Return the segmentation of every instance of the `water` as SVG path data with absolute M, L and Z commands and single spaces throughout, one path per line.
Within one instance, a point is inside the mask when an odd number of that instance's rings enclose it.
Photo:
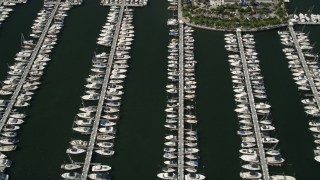
M 76 137 L 71 128 L 73 120 L 81 103 L 80 96 L 83 95 L 85 80 L 90 71 L 91 59 L 96 48 L 96 42 L 101 26 L 105 22 L 108 8 L 99 6 L 99 1 L 85 1 L 82 6 L 72 8 L 69 12 L 65 22 L 65 26 L 59 36 L 59 42 L 54 51 L 51 55 L 52 59 L 47 68 L 40 87 L 26 111 L 28 117 L 25 124 L 21 127 L 19 149 L 8 156 L 16 163 L 8 171 L 12 179 L 59 179 L 61 171 L 60 164 L 68 160 L 65 153 L 70 137 Z M 115 180 L 142 179 L 155 179 L 157 173 L 161 168 L 163 162 L 162 153 L 164 134 L 166 95 L 165 88 L 167 76 L 167 61 L 168 29 L 165 23 L 168 17 L 167 4 L 166 0 L 150 0 L 148 7 L 134 9 L 135 40 L 131 53 L 130 67 L 127 75 L 123 105 L 121 109 L 121 119 L 118 124 L 119 131 L 118 138 L 115 142 L 117 155 L 112 158 L 102 158 L 94 155 L 94 159 L 110 164 L 113 168 L 112 174 Z M 207 179 L 239 179 L 240 165 L 239 155 L 240 139 L 236 134 L 238 128 L 233 97 L 231 78 L 223 37 L 224 33 L 201 30 L 196 30 L 194 34 L 195 38 L 195 57 L 198 62 L 196 72 L 196 78 L 198 82 L 197 97 L 197 114 L 199 121 L 199 144 L 201 160 Z M 307 118 L 300 103 L 301 97 L 295 85 L 281 49 L 283 48 L 276 31 L 268 31 L 255 34 L 261 66 L 276 128 L 277 137 L 280 141 L 279 147 L 288 165 L 288 173 L 295 173 L 298 179 L 320 179 L 319 166 L 313 159 L 312 149 L 314 145 L 311 134 L 308 129 Z M 6 64 L 11 64 L 15 53 L 19 52 L 20 32 L 27 34 L 34 18 L 42 5 L 41 1 L 31 0 L 28 4 L 16 7 L 0 32 L 0 79 L 4 80 L 7 70 Z M 312 4 L 316 4 L 317 0 L 300 1 L 294 0 L 290 6 L 292 12 L 296 6 L 301 12 L 305 12 Z M 310 39 L 313 43 L 319 39 L 320 27 L 307 27 L 305 31 L 310 31 Z M 319 53 L 319 47 L 317 43 L 314 50 Z

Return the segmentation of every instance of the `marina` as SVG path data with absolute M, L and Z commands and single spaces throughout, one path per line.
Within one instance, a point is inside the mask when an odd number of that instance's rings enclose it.
M 44 67 L 49 60 L 48 55 L 53 47 L 55 40 L 50 40 L 59 33 L 59 29 L 62 27 L 63 19 L 61 15 L 71 8 L 67 3 L 61 3 L 61 5 L 59 0 L 55 6 L 51 5 L 44 5 L 44 9 L 49 11 L 42 10 L 39 14 L 41 16 L 34 22 L 42 24 L 40 27 L 36 28 L 32 27 L 34 33 L 29 35 L 37 41 L 36 45 L 32 40 L 26 41 L 23 37 L 21 44 L 22 51 L 17 54 L 15 65 L 11 66 L 8 74 L 7 80 L 3 81 L 4 85 L 1 87 L 0 94 L 4 99 L 0 101 L 2 107 L 1 112 L 0 131 L 4 141 L 2 142 L 1 151 L 7 152 L 8 151 L 14 151 L 18 146 L 14 144 L 20 142 L 14 138 L 18 135 L 16 131 L 20 129 L 19 125 L 23 123 L 23 120 L 27 115 L 19 112 L 13 107 L 18 108 L 25 107 L 29 105 L 28 101 L 32 100 L 31 96 L 35 93 L 31 92 L 38 88 L 40 76 L 43 74 Z M 51 22 L 55 20 L 54 24 Z M 56 29 L 58 25 L 60 28 Z
M 198 121 L 195 115 L 196 104 L 195 100 L 196 96 L 195 65 L 197 63 L 194 59 L 193 47 L 194 39 L 192 36 L 193 29 L 191 27 L 185 26 L 183 22 L 177 20 L 179 19 L 174 16 L 168 19 L 167 24 L 170 27 L 169 34 L 170 39 L 168 47 L 168 82 L 166 86 L 166 91 L 168 95 L 166 110 L 166 122 L 164 126 L 166 131 L 163 151 L 164 165 L 161 172 L 156 175 L 160 179 L 206 179 L 204 175 L 198 173 L 198 167 L 201 166 L 199 162 L 199 155 L 197 129 L 196 129 Z M 170 10 L 172 14 L 177 14 L 176 7 L 175 10 Z M 178 2 L 168 2 L 173 6 Z
M 235 95 L 235 99 L 237 106 L 235 110 L 238 114 L 240 129 L 238 132 L 242 139 L 241 148 L 239 151 L 241 155 L 240 158 L 245 164 L 241 166 L 245 170 L 240 173 L 240 176 L 244 179 L 256 179 L 260 178 L 267 179 L 273 179 L 279 175 L 270 175 L 269 166 L 280 166 L 284 161 L 279 151 L 275 149 L 279 141 L 278 139 L 272 137 L 275 129 L 270 118 L 270 106 L 266 101 L 265 89 L 263 83 L 263 78 L 260 72 L 259 61 L 257 58 L 258 53 L 253 49 L 255 44 L 253 36 L 249 34 L 241 35 L 241 30 L 238 30 L 236 35 L 232 34 L 225 34 L 225 40 L 228 44 L 224 47 L 231 53 L 228 57 L 231 68 L 230 68 Z M 284 177 L 294 179 L 293 177 L 281 175 Z
M 13 8 L 10 7 L 12 7 L 16 5 L 16 4 L 20 4 L 24 3 L 23 4 L 27 3 L 27 0 L 20 0 L 12 1 L 0 0 L 0 28 L 1 28 L 4 21 L 8 18 L 11 11 L 13 11 Z
M 93 152 L 106 156 L 112 156 L 116 153 L 113 149 L 114 141 L 117 132 L 116 123 L 120 118 L 119 114 L 119 110 L 121 103 L 121 95 L 123 95 L 123 85 L 128 66 L 127 62 L 130 58 L 129 52 L 134 36 L 134 28 L 131 24 L 133 20 L 132 9 L 130 9 L 123 4 L 119 6 L 111 6 L 107 21 L 102 30 L 100 36 L 97 41 L 97 44 L 103 46 L 111 46 L 110 54 L 103 52 L 95 55 L 92 60 L 93 64 L 92 74 L 86 80 L 90 83 L 84 86 L 88 89 L 82 99 L 92 101 L 98 101 L 97 106 L 89 106 L 78 109 L 81 111 L 77 115 L 80 119 L 76 118 L 74 125 L 73 130 L 82 133 L 91 135 L 89 141 L 77 140 L 73 140 L 76 144 L 71 143 L 72 147 L 66 150 L 67 154 L 80 154 L 86 152 L 85 163 L 79 163 L 83 166 L 81 175 L 76 172 L 66 172 L 60 175 L 65 179 L 74 178 L 88 179 L 86 178 L 94 179 L 98 178 L 105 179 L 111 179 L 111 175 L 107 171 L 111 170 L 110 166 L 97 164 L 100 166 L 106 166 L 107 170 L 99 170 L 103 172 L 94 173 L 95 166 L 91 167 L 93 172 L 89 175 L 90 166 L 93 165 L 92 160 Z M 65 170 L 76 170 L 80 168 L 66 168 L 66 164 L 61 166 Z M 73 164 L 67 164 L 72 167 L 77 167 L 78 163 L 71 162 Z M 98 144 L 98 149 L 94 147 Z M 81 146 L 86 149 L 81 149 Z
M 23 119 L 27 124 L 21 128 L 22 136 L 18 138 L 20 151 L 18 152 L 9 153 L 9 158 L 16 162 L 9 170 L 8 173 L 17 179 L 23 179 L 22 174 L 26 177 L 32 177 L 29 172 L 35 169 L 35 167 L 30 166 L 25 166 L 26 171 L 22 171 L 21 162 L 25 165 L 33 159 L 31 164 L 44 162 L 45 156 L 53 162 L 46 167 L 39 167 L 40 172 L 37 176 L 40 178 L 49 179 L 53 177 L 59 178 L 61 174 L 59 167 L 63 160 L 60 155 L 65 155 L 66 148 L 71 141 L 70 137 L 77 139 L 89 140 L 89 136 L 80 134 L 76 132 L 71 134 L 70 127 L 74 116 L 79 114 L 79 116 L 86 117 L 85 113 L 80 115 L 79 109 L 80 101 L 84 101 L 87 106 L 96 106 L 97 100 L 89 100 L 99 98 L 93 93 L 94 96 L 85 96 L 89 90 L 83 86 L 89 84 L 86 77 L 91 69 L 102 68 L 104 65 L 96 63 L 93 68 L 91 58 L 87 56 L 81 58 L 81 54 L 92 54 L 95 50 L 97 55 L 101 53 L 101 49 L 108 53 L 111 44 L 102 45 L 98 45 L 99 48 L 89 47 L 100 35 L 94 30 L 85 38 L 89 45 L 77 45 L 70 43 L 72 39 L 65 36 L 74 37 L 79 34 L 86 36 L 88 34 L 80 34 L 86 30 L 79 26 L 75 26 L 74 19 L 78 19 L 79 15 L 76 8 L 74 13 L 70 13 L 70 22 L 68 17 L 66 23 L 66 35 L 62 34 L 57 50 L 58 54 L 53 53 L 48 71 L 43 79 L 41 87 L 32 99 L 32 105 L 20 112 L 25 112 L 29 116 Z M 126 179 L 128 173 L 134 173 L 133 178 L 154 178 L 160 167 L 155 167 L 158 161 L 163 167 L 163 152 L 159 152 L 154 149 L 164 150 L 161 142 L 164 138 L 163 126 L 164 121 L 163 110 L 166 106 L 165 97 L 165 82 L 162 80 L 167 77 L 157 77 L 161 74 L 166 74 L 166 67 L 162 67 L 167 62 L 163 60 L 166 56 L 154 52 L 163 51 L 168 44 L 163 43 L 169 31 L 172 35 L 177 32 L 170 32 L 170 28 L 164 33 L 165 29 L 152 31 L 148 34 L 147 30 L 157 29 L 165 25 L 165 21 L 155 20 L 152 24 L 153 28 L 147 27 L 143 27 L 143 23 L 154 18 L 144 17 L 146 13 L 155 10 L 156 5 L 166 10 L 165 3 L 152 1 L 153 9 L 143 8 L 141 12 L 134 11 L 135 19 L 134 25 L 137 32 L 130 55 L 134 61 L 130 66 L 130 71 L 125 75 L 131 78 L 126 79 L 122 100 L 121 115 L 121 121 L 117 122 L 117 127 L 122 131 L 117 136 L 115 142 L 105 143 L 100 143 L 99 145 L 105 147 L 113 147 L 116 154 L 110 158 L 101 158 L 98 154 L 93 156 L 88 175 L 93 173 L 93 167 L 97 168 L 108 169 L 106 166 L 113 167 L 108 171 L 112 175 L 112 179 Z M 225 53 L 214 49 L 210 43 L 218 44 L 222 47 L 224 34 L 204 32 L 194 28 L 195 48 L 195 52 L 196 58 L 199 63 L 197 68 L 201 69 L 196 71 L 197 83 L 197 116 L 201 122 L 197 126 L 199 135 L 198 147 L 201 151 L 197 155 L 201 156 L 201 164 L 198 168 L 199 173 L 206 175 L 207 179 L 237 176 L 239 178 L 239 169 L 238 148 L 231 147 L 240 143 L 232 141 L 232 137 L 237 133 L 233 129 L 234 123 L 237 127 L 238 123 L 231 118 L 233 109 L 229 109 L 230 98 L 234 96 L 227 93 L 232 90 L 232 86 L 224 86 L 230 80 L 230 72 L 223 74 L 226 69 L 223 65 L 227 63 Z M 285 127 L 277 124 L 292 122 L 292 124 L 296 124 L 298 118 L 290 116 L 284 116 L 288 112 L 288 108 L 296 107 L 296 103 L 288 107 L 284 105 L 279 108 L 277 102 L 287 98 L 275 95 L 273 93 L 281 91 L 275 87 L 269 88 L 266 84 L 269 94 L 272 90 L 272 112 L 276 114 L 281 114 L 282 118 L 274 117 L 277 133 L 288 134 L 285 136 L 293 135 L 295 142 L 277 136 L 281 141 L 281 154 L 286 157 L 286 162 L 300 167 L 296 177 L 308 177 L 308 171 L 314 171 L 314 169 L 301 168 L 301 162 L 295 161 L 292 163 L 292 155 L 288 159 L 287 154 L 294 154 L 300 147 L 295 147 L 283 149 L 283 144 L 296 144 L 302 140 L 290 130 L 295 130 L 297 134 L 301 133 L 303 128 L 306 133 L 310 133 L 306 127 L 297 128 L 290 124 Z M 97 8 L 99 2 L 91 2 L 84 5 L 86 8 L 99 9 L 94 13 L 99 19 L 89 23 L 93 29 L 100 28 L 102 24 L 97 23 L 103 18 L 104 22 L 106 16 L 101 12 L 106 10 Z M 77 155 L 70 155 L 77 165 L 71 168 L 82 167 L 75 171 L 81 174 L 85 152 L 76 157 L 72 157 Z M 153 48 L 150 48 L 152 53 L 144 50 L 142 54 L 140 49 L 148 49 L 148 46 L 143 45 L 142 37 L 154 42 L 161 42 Z M 267 84 L 278 76 L 270 74 L 270 67 L 266 76 L 264 72 L 267 67 L 261 66 L 262 72 L 268 81 L 265 80 Z M 197 48 L 205 45 L 209 47 L 203 47 L 208 50 L 211 48 L 214 58 L 208 58 L 213 56 L 202 54 L 206 51 Z M 269 45 L 260 45 L 256 47 L 259 54 L 267 54 L 267 49 L 261 48 Z M 255 39 L 259 45 L 264 41 L 268 42 L 260 33 L 259 39 Z M 208 94 L 202 95 L 209 85 L 212 94 L 208 96 Z M 151 158 L 146 159 L 137 157 L 139 153 L 144 152 L 144 155 Z M 265 34 L 271 35 L 277 41 L 276 32 L 273 31 Z M 265 57 L 260 59 L 264 63 L 272 64 Z M 293 109 L 292 115 L 298 113 L 302 109 Z M 39 133 L 31 131 L 29 127 L 36 127 Z M 141 167 L 129 167 L 135 163 L 140 163 Z M 80 117 L 74 123 L 86 123 L 88 122 L 80 121 Z M 210 142 L 206 141 L 209 133 L 215 136 L 210 136 Z M 118 111 L 113 108 L 108 108 L 108 112 Z M 148 151 L 145 151 L 145 143 L 148 143 Z M 219 140 L 223 133 L 225 141 Z M 96 143 L 93 153 L 97 150 L 98 144 Z M 75 57 L 71 56 L 72 52 L 77 52 Z M 78 27 L 79 32 L 70 26 Z M 274 74 L 280 74 L 282 73 L 281 69 Z M 134 49 L 139 46 L 140 53 Z M 66 105 L 63 107 L 57 107 L 62 103 Z M 307 125 L 309 124 L 302 118 L 301 120 Z M 309 176 L 316 178 L 316 173 Z M 55 99 L 64 97 L 63 101 Z M 306 139 L 302 146 L 308 144 Z M 99 80 L 95 80 L 98 84 L 103 81 Z M 227 168 L 226 160 L 231 169 Z M 160 68 L 145 68 L 155 66 Z M 61 69 L 66 72 L 56 72 Z M 42 146 L 36 146 L 41 141 Z M 274 51 L 281 52 L 281 48 Z M 69 54 L 64 58 L 62 54 Z M 137 56 L 139 62 L 135 64 Z M 293 157 L 297 159 L 302 159 L 302 157 Z M 136 148 L 127 148 L 128 145 Z M 222 157 L 210 158 L 214 156 L 220 156 Z M 211 84 L 207 85 L 210 78 Z M 155 106 L 150 106 L 151 101 Z M 308 154 L 302 153 L 307 158 Z M 162 18 L 167 16 L 165 12 Z M 212 155 L 207 154 L 211 150 Z M 33 156 L 38 153 L 41 156 Z M 208 166 L 213 164 L 217 167 Z M 223 148 L 212 148 L 217 146 Z M 58 62 L 53 59 L 60 59 Z M 203 66 L 210 66 L 210 69 Z M 79 147 L 82 150 L 87 148 Z M 273 42 L 272 37 L 269 42 Z M 96 41 L 93 46 L 97 46 Z M 288 88 L 288 92 L 293 91 Z M 224 97 L 222 101 L 219 97 Z M 307 147 L 311 153 L 311 148 Z M 56 160 L 49 156 L 54 156 Z M 76 74 L 71 73 L 70 69 Z M 231 162 L 235 159 L 236 163 Z M 210 107 L 204 107 L 210 104 Z M 15 159 L 24 159 L 24 161 Z M 236 164 L 231 167 L 230 164 Z M 270 171 L 271 175 L 275 173 Z M 61 49 L 63 46 L 66 50 Z M 71 30 L 75 30 L 73 34 Z M 81 64 L 81 68 L 77 64 Z M 235 102 L 231 102 L 231 106 Z M 54 139 L 50 138 L 54 135 Z M 155 25 L 160 22 L 158 26 Z M 87 53 L 84 51 L 91 51 Z M 51 102 L 47 104 L 44 102 Z M 26 154 L 27 149 L 29 153 Z
M 311 118 L 308 123 L 310 127 L 309 129 L 312 133 L 314 138 L 314 142 L 316 146 L 313 151 L 314 151 L 314 159 L 319 162 L 319 149 L 317 145 L 318 143 L 318 123 L 319 111 L 320 107 L 319 105 L 320 101 L 319 96 L 319 91 L 318 72 L 319 67 L 317 62 L 318 60 L 318 55 L 312 52 L 312 47 L 308 39 L 308 35 L 302 32 L 295 32 L 292 26 L 289 26 L 289 31 L 279 31 L 278 33 L 281 38 L 282 44 L 286 46 L 283 50 L 286 56 L 289 61 L 289 67 L 292 72 L 293 78 L 298 87 L 299 90 L 303 92 L 304 96 L 301 101 L 304 106 L 306 115 L 311 116 Z

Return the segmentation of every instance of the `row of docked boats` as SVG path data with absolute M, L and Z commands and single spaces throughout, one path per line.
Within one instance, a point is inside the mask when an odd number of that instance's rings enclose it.
M 292 17 L 288 20 L 291 22 L 296 23 L 320 23 L 320 15 L 318 14 L 306 14 L 301 13 L 297 14 L 289 15 Z
M 125 0 L 124 2 L 126 6 L 146 6 L 148 2 L 148 0 Z M 101 0 L 101 4 L 104 5 L 121 5 L 123 2 L 123 0 Z
M 117 36 L 116 42 L 111 42 L 113 51 L 113 56 L 104 52 L 95 55 L 92 61 L 92 66 L 91 73 L 86 80 L 87 84 L 85 85 L 86 89 L 85 94 L 81 97 L 84 102 L 84 107 L 80 108 L 74 122 L 73 130 L 81 133 L 91 135 L 90 140 L 77 139 L 70 142 L 71 147 L 67 149 L 66 153 L 71 155 L 84 154 L 90 146 L 94 146 L 94 152 L 99 155 L 105 157 L 110 157 L 115 154 L 114 145 L 114 139 L 116 138 L 117 130 L 116 124 L 120 118 L 120 108 L 122 100 L 123 90 L 130 57 L 129 53 L 134 36 L 133 15 L 133 9 L 126 8 L 122 13 L 118 6 L 111 6 L 108 18 L 116 14 L 114 21 L 110 21 L 107 17 L 108 24 L 104 25 L 103 28 L 109 28 L 106 26 L 112 26 L 110 33 Z M 66 179 L 79 179 L 81 175 L 79 170 L 82 166 L 74 163 L 62 165 L 62 168 L 67 171 L 60 175 Z M 111 179 L 110 171 L 111 167 L 107 165 L 98 164 L 103 167 L 103 170 L 97 171 L 95 166 L 91 166 L 91 171 L 88 176 L 91 179 Z M 91 142 L 92 136 L 96 136 L 95 141 Z M 72 167 L 75 166 L 79 168 L 65 168 L 67 165 Z M 101 114 L 97 113 L 99 107 L 101 107 Z M 100 94 L 105 91 L 105 95 Z M 94 159 L 99 161 L 99 157 Z M 86 104 L 92 104 L 87 107 Z M 121 27 L 116 27 L 118 25 Z
M 1 3 L 0 4 L 0 28 L 1 28 L 4 21 L 8 18 L 11 11 L 12 11 L 14 10 L 10 7 L 16 6 L 15 5 L 23 3 L 27 3 L 27 0 L 18 0 L 16 1 L 5 1 Z
M 39 27 L 37 30 L 41 30 L 41 32 L 31 32 L 31 40 L 26 40 L 22 37 L 21 48 L 22 50 L 16 54 L 15 63 L 9 67 L 8 75 L 5 81 L 4 80 L 0 90 L 0 117 L 2 121 L 1 123 L 5 123 L 1 129 L 0 144 L 0 151 L 12 151 L 16 149 L 16 144 L 20 141 L 16 139 L 18 130 L 26 117 L 25 113 L 18 113 L 23 109 L 19 109 L 28 106 L 35 91 L 41 83 L 40 81 L 48 61 L 50 60 L 49 55 L 57 41 L 57 35 L 62 27 L 64 18 L 67 12 L 71 7 L 71 5 L 67 3 L 61 3 L 58 6 L 57 12 L 53 12 L 54 6 L 53 4 L 49 5 L 45 4 L 38 14 L 38 15 L 32 27 L 32 31 Z M 40 33 L 44 35 L 43 41 L 38 40 L 39 36 L 32 36 L 32 34 L 40 34 Z M 54 15 L 54 22 L 49 22 L 49 17 Z M 44 26 L 48 26 L 48 31 L 44 32 Z M 14 105 L 9 106 L 11 102 Z M 6 112 L 9 116 L 5 116 Z
M 279 31 L 278 33 L 281 39 L 281 43 L 285 45 L 283 51 L 285 54 L 289 64 L 288 66 L 292 72 L 293 78 L 299 90 L 303 92 L 303 98 L 301 101 L 304 106 L 305 112 L 310 118 L 309 122 L 310 130 L 313 134 L 315 146 L 314 153 L 314 159 L 320 163 L 320 119 L 319 121 L 320 113 L 320 104 L 317 103 L 315 96 L 319 97 L 320 85 L 320 69 L 318 61 L 318 55 L 312 51 L 313 47 L 310 43 L 308 35 L 302 32 L 295 32 L 297 40 L 297 45 L 300 47 L 303 57 L 302 59 L 300 58 L 293 39 L 291 34 L 287 31 Z M 314 89 L 311 88 L 314 84 Z
M 275 138 L 275 128 L 272 122 L 270 110 L 271 106 L 267 101 L 267 97 L 262 74 L 260 68 L 258 54 L 255 49 L 255 42 L 252 34 L 246 34 L 241 37 L 241 43 L 237 39 L 237 35 L 230 33 L 232 34 L 225 34 L 226 50 L 230 52 L 228 56 L 228 60 L 230 64 L 230 68 L 236 105 L 235 111 L 239 121 L 239 129 L 237 133 L 241 139 L 241 149 L 239 150 L 240 154 L 242 172 L 240 173 L 240 177 L 244 179 L 263 179 L 261 155 L 266 157 L 265 158 L 266 167 L 271 166 L 279 166 L 283 165 L 284 161 L 277 147 L 279 140 Z M 275 175 L 270 177 L 273 179 L 281 179 L 279 175 Z M 241 55 L 240 43 L 243 45 L 243 58 Z M 290 179 L 294 179 L 294 177 L 288 176 L 284 176 Z
M 160 179 L 168 179 L 173 180 L 178 179 L 179 173 L 180 171 L 184 171 L 184 179 L 189 180 L 196 180 L 205 179 L 204 175 L 198 173 L 199 168 L 201 168 L 198 144 L 198 139 L 197 126 L 198 120 L 196 116 L 196 91 L 195 68 L 196 63 L 193 50 L 194 46 L 193 29 L 180 23 L 179 27 L 171 24 L 169 33 L 170 41 L 168 47 L 168 77 L 166 89 L 168 99 L 165 111 L 166 112 L 165 131 L 163 154 L 164 162 L 162 169 L 156 176 Z M 183 57 L 179 56 L 179 51 L 183 51 Z

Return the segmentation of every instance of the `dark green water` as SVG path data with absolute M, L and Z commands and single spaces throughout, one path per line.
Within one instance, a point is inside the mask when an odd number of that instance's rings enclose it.
M 70 138 L 75 136 L 71 128 L 74 117 L 81 103 L 80 98 L 84 91 L 84 80 L 89 73 L 91 58 L 96 47 L 96 40 L 100 29 L 106 18 L 108 8 L 100 7 L 98 1 L 86 0 L 83 5 L 70 10 L 66 19 L 64 28 L 59 37 L 59 42 L 51 56 L 52 60 L 48 66 L 40 87 L 26 112 L 29 116 L 20 133 L 20 142 L 18 150 L 10 154 L 9 158 L 15 162 L 9 172 L 11 179 L 59 179 L 60 173 L 60 164 L 67 160 L 65 153 Z M 112 166 L 114 179 L 121 180 L 150 180 L 155 178 L 163 163 L 162 154 L 164 131 L 166 97 L 165 88 L 167 76 L 167 62 L 168 29 L 165 23 L 168 17 L 167 4 L 166 0 L 149 0 L 149 6 L 142 8 L 136 8 L 134 12 L 135 38 L 131 53 L 130 68 L 127 75 L 123 105 L 121 111 L 121 119 L 118 124 L 119 131 L 118 138 L 115 142 L 117 155 L 110 159 L 104 159 L 95 155 L 94 159 Z M 197 114 L 199 121 L 198 127 L 200 135 L 199 147 L 202 165 L 207 179 L 239 179 L 240 163 L 238 152 L 240 145 L 240 139 L 236 134 L 238 124 L 234 110 L 235 105 L 233 97 L 231 78 L 223 37 L 225 33 L 195 30 L 195 57 L 198 62 L 196 72 L 196 78 L 198 82 Z M 276 134 L 280 141 L 280 147 L 283 155 L 289 165 L 289 172 L 296 173 L 297 179 L 320 179 L 319 166 L 313 159 L 312 149 L 314 145 L 311 134 L 308 129 L 307 119 L 300 101 L 301 97 L 292 79 L 291 73 L 287 66 L 287 62 L 281 50 L 282 46 L 276 31 L 269 31 L 255 34 L 262 69 L 274 120 L 277 130 Z M 19 51 L 20 32 L 27 34 L 34 18 L 42 5 L 42 1 L 31 0 L 27 5 L 18 6 L 0 31 L 0 79 L 3 80 L 7 71 L 6 63 L 11 63 L 15 53 Z M 298 7 L 302 13 L 318 1 L 316 0 L 300 1 L 294 0 L 289 8 Z M 304 29 L 310 32 L 310 40 L 314 42 L 320 39 L 320 27 L 312 27 Z M 317 43 L 315 51 L 319 53 L 319 47 Z

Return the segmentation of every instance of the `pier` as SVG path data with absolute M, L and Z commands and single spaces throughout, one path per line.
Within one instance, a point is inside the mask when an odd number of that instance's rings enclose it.
M 88 146 L 85 160 L 81 176 L 81 179 L 84 180 L 88 179 L 88 174 L 91 163 L 92 155 L 98 131 L 99 123 L 102 110 L 104 101 L 105 99 L 107 89 L 110 75 L 114 58 L 115 50 L 116 52 L 116 47 L 120 30 L 121 23 L 125 6 L 126 5 L 121 5 L 121 7 L 119 13 L 118 20 L 113 38 L 112 44 L 107 65 L 106 72 L 103 83 L 101 91 L 101 94 L 98 103 L 97 109 L 94 120 L 93 127 Z
M 148 1 L 149 0 L 127 0 L 123 2 L 121 1 L 123 0 L 101 0 L 100 4 L 103 6 L 120 6 L 137 7 L 142 7 L 147 5 Z
M 292 38 L 296 49 L 299 57 L 299 59 L 301 63 L 305 73 L 306 77 L 307 78 L 311 89 L 314 96 L 314 98 L 317 104 L 318 109 L 320 109 L 320 102 L 319 93 L 317 89 L 312 76 L 309 70 L 308 66 L 306 62 L 305 57 L 300 46 L 295 32 L 291 23 L 288 27 Z
M 178 180 L 183 180 L 184 178 L 184 23 L 181 21 L 179 21 L 179 96 L 178 123 Z
M 54 7 L 41 35 L 37 42 L 36 46 L 35 47 L 27 65 L 15 90 L 12 96 L 11 97 L 10 102 L 6 108 L 5 112 L 2 117 L 0 123 L 0 131 L 2 131 L 3 127 L 5 124 L 11 112 L 13 107 L 20 92 L 28 74 L 34 62 L 43 43 L 45 37 L 48 31 L 52 21 L 55 16 L 57 10 L 61 1 L 62 0 L 57 0 L 57 4 Z
M 259 125 L 257 113 L 256 111 L 254 98 L 251 85 L 249 73 L 245 55 L 243 43 L 241 35 L 241 30 L 237 28 L 236 34 L 239 47 L 240 55 L 242 63 L 247 92 L 249 100 L 251 115 L 254 127 L 254 130 L 257 144 L 260 161 L 264 180 L 268 180 L 270 179 L 268 167 L 267 162 L 265 157 L 265 153 L 262 141 L 262 138 Z

